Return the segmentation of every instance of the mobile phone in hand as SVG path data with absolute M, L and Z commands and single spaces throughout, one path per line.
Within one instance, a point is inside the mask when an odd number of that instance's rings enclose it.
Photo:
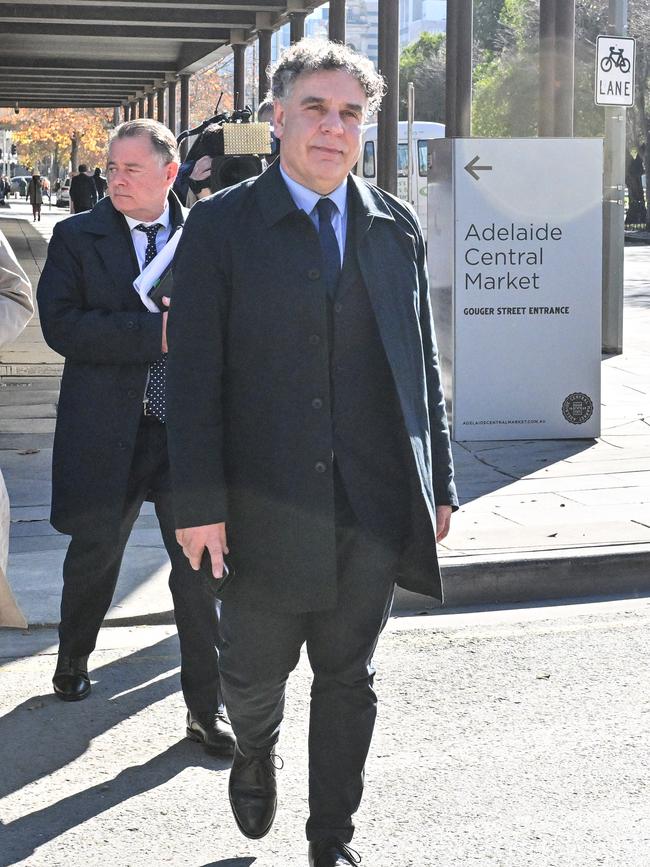
M 207 547 L 204 550 L 199 571 L 202 582 L 206 590 L 212 595 L 219 598 L 225 587 L 234 579 L 234 571 L 231 565 L 227 565 L 224 559 L 223 576 L 219 579 L 215 578 L 212 573 L 212 563 L 210 553 Z

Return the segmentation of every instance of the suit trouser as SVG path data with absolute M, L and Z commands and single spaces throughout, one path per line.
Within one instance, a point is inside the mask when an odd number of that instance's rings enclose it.
M 176 540 L 168 462 L 165 426 L 152 418 L 143 418 L 138 432 L 120 530 L 112 539 L 73 535 L 63 566 L 63 590 L 59 631 L 60 653 L 72 656 L 85 656 L 94 650 L 99 629 L 112 601 L 126 544 L 143 502 L 148 497 L 153 500 L 163 539 L 172 567 L 169 581 L 181 651 L 181 683 L 186 704 L 195 713 L 215 711 L 223 706 L 218 662 L 219 628 L 219 608 L 214 599 L 201 585 L 198 573 L 193 571 Z
M 381 544 L 353 522 L 337 527 L 338 603 L 334 610 L 297 614 L 254 608 L 224 598 L 221 625 L 222 635 L 221 672 L 224 695 L 239 748 L 246 755 L 268 755 L 277 741 L 283 715 L 287 677 L 299 661 L 301 645 L 305 643 L 313 674 L 309 731 L 309 817 L 306 830 L 309 841 L 332 836 L 349 843 L 355 830 L 352 820 L 362 798 L 364 767 L 374 729 L 377 701 L 373 688 L 374 671 L 372 659 L 379 635 L 390 613 L 398 554 Z

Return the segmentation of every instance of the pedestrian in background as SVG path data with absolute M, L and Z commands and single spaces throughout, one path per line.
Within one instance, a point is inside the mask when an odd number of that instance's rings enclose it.
M 93 176 L 93 180 L 95 185 L 97 196 L 97 201 L 101 200 L 105 196 L 107 188 L 107 182 L 106 178 L 102 176 L 100 167 L 96 167 Z
M 311 867 L 340 867 L 358 862 L 349 846 L 363 789 L 364 769 L 377 714 L 372 655 L 391 608 L 395 582 L 411 590 L 442 598 L 436 543 L 448 533 L 452 509 L 457 506 L 448 429 L 430 308 L 424 237 L 412 207 L 350 174 L 360 154 L 362 124 L 379 108 L 384 84 L 369 60 L 338 43 L 304 40 L 288 49 L 273 72 L 274 130 L 281 142 L 280 157 L 265 173 L 200 201 L 191 209 L 174 265 L 174 298 L 169 321 L 168 430 L 178 539 L 195 570 L 208 550 L 216 585 L 222 591 L 222 681 L 237 743 L 229 783 L 230 804 L 238 827 L 246 837 L 261 838 L 272 828 L 277 801 L 275 748 L 283 715 L 286 683 L 305 642 L 313 673 L 310 705 L 308 859 Z
M 70 207 L 71 213 L 77 214 L 92 209 L 97 201 L 97 190 L 93 179 L 88 173 L 88 168 L 86 164 L 81 164 L 77 175 L 72 178 L 70 186 Z
M 33 214 L 33 222 L 40 221 L 41 217 L 41 208 L 43 201 L 43 186 L 41 177 L 38 172 L 34 172 L 27 186 L 26 195 L 26 199 L 31 203 Z

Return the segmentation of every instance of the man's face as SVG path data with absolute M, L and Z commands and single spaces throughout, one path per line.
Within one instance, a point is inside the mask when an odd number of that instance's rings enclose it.
M 281 141 L 280 156 L 282 167 L 293 180 L 322 195 L 327 195 L 339 186 L 357 161 L 361 146 L 361 125 L 364 119 L 367 100 L 363 90 L 356 78 L 340 69 L 300 75 L 295 81 L 288 97 L 282 103 L 276 100 L 274 111 L 274 133 Z
M 162 214 L 168 193 L 178 171 L 178 163 L 163 163 L 162 157 L 154 149 L 147 134 L 113 140 L 109 148 L 107 168 L 108 193 L 115 208 L 127 216 L 146 222 L 154 221 Z

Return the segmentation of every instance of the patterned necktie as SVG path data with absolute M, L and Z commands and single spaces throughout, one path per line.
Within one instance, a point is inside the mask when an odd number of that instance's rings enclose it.
M 167 354 L 161 354 L 161 358 L 150 365 L 149 377 L 146 390 L 145 414 L 153 416 L 163 423 L 165 422 L 165 390 Z M 150 264 L 157 254 L 156 238 L 158 232 L 163 226 L 158 223 L 147 226 L 143 224 L 136 225 L 136 229 L 145 233 L 147 238 L 147 243 L 143 268 Z
M 337 288 L 341 269 L 340 250 L 336 235 L 332 225 L 331 218 L 336 206 L 331 199 L 325 197 L 318 200 L 316 207 L 319 219 L 318 233 L 322 253 L 324 281 L 328 294 L 333 297 Z

